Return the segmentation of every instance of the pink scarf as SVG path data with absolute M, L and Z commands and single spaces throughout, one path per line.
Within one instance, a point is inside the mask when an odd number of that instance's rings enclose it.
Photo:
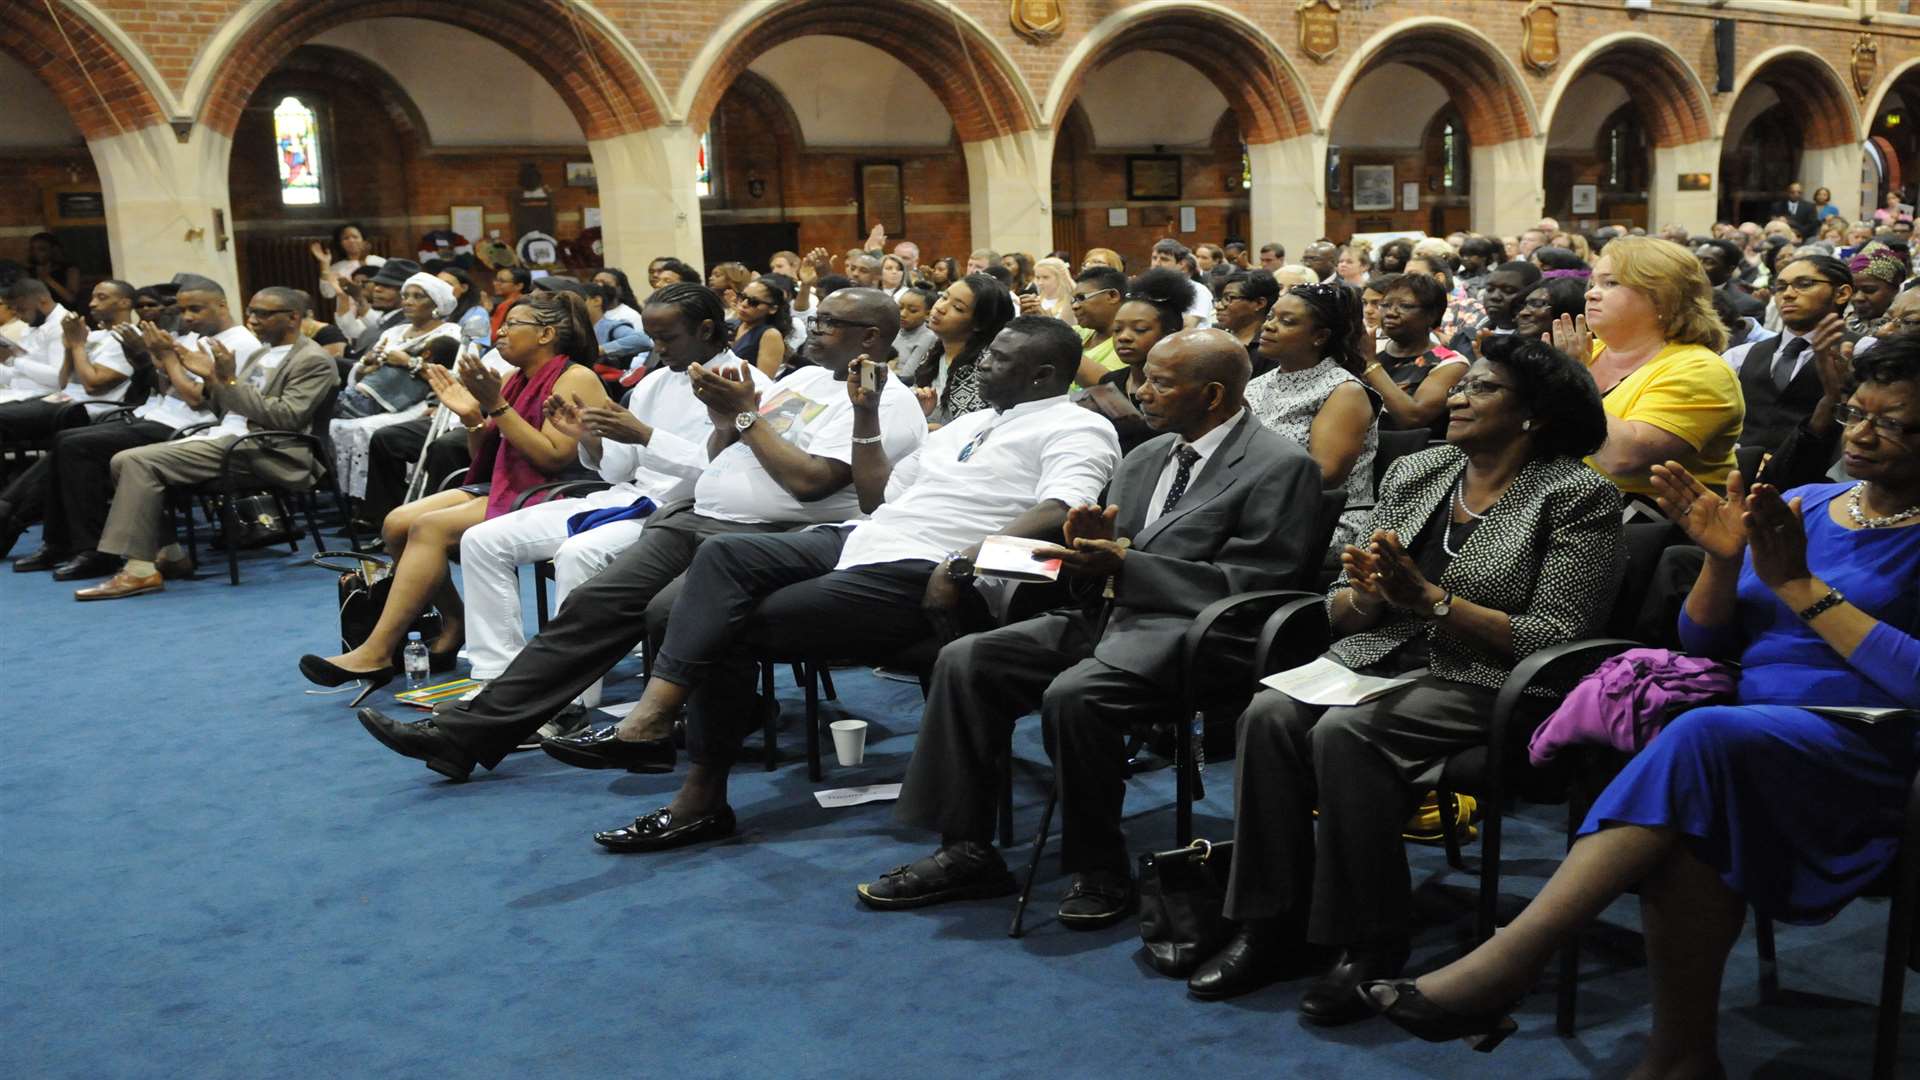
M 491 485 L 486 506 L 486 518 L 490 519 L 511 511 L 520 494 L 551 479 L 501 435 L 497 426 L 492 426 L 487 436 L 496 443 L 492 458 Z M 503 401 L 526 422 L 538 430 L 544 424 L 543 405 L 561 374 L 568 368 L 569 360 L 565 355 L 556 355 L 531 378 L 517 370 L 507 379 L 502 392 Z

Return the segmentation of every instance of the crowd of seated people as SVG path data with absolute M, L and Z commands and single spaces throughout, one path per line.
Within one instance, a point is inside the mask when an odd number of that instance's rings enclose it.
M 140 596 L 195 571 L 168 531 L 167 492 L 208 483 L 228 459 L 245 482 L 281 490 L 331 487 L 393 573 L 376 625 L 350 650 L 301 656 L 298 670 L 319 685 L 391 683 L 408 633 L 437 611 L 431 669 L 453 672 L 463 652 L 478 689 L 416 721 L 360 709 L 372 738 L 455 782 L 529 748 L 576 767 L 670 773 L 689 761 L 671 798 L 592 838 L 615 852 L 659 852 L 733 834 L 728 774 L 764 712 L 754 672 L 776 659 L 881 666 L 924 643 L 926 704 L 895 816 L 938 835 L 937 847 L 856 885 L 859 902 L 883 911 L 1010 895 L 1016 883 L 992 842 L 1003 762 L 1017 720 L 1037 711 L 1059 785 L 1066 927 L 1108 927 L 1140 904 L 1123 817 L 1128 735 L 1179 707 L 1179 644 L 1203 607 L 1251 589 L 1320 592 L 1331 662 L 1413 682 L 1359 706 L 1325 709 L 1262 689 L 1237 719 L 1229 942 L 1187 974 L 1190 994 L 1212 1000 L 1311 975 L 1299 1010 L 1319 1025 L 1383 1014 L 1419 1036 L 1497 1039 L 1553 949 L 1624 889 L 1640 888 L 1658 973 L 1649 1076 L 1711 1071 L 1719 973 L 1745 904 L 1789 922 L 1827 919 L 1887 867 L 1896 837 L 1876 823 L 1867 839 L 1767 801 L 1769 787 L 1827 791 L 1857 823 L 1893 820 L 1919 759 L 1909 736 L 1822 719 L 1808 705 L 1913 706 L 1920 473 L 1920 302 L 1900 221 L 1813 226 L 1784 215 L 1689 237 L 1683 229 L 1569 231 L 1550 218 L 1518 235 L 1312 243 L 1289 265 L 1281 245 L 1155 243 L 1149 251 L 927 253 L 876 230 L 851 251 L 775 252 L 764 268 L 655 258 L 642 296 L 618 267 L 573 276 L 378 257 L 356 225 L 315 246 L 323 309 L 297 288 L 262 288 L 236 313 L 220 284 L 187 274 L 162 287 L 98 281 L 79 314 L 39 276 L 9 284 L 1 315 L 0 440 L 40 448 L 0 486 L 0 551 L 40 524 L 40 545 L 13 567 L 81 581 L 80 601 Z M 1736 703 L 1683 713 L 1607 788 L 1548 889 L 1499 937 L 1439 971 L 1404 980 L 1414 916 L 1402 837 L 1449 755 L 1485 739 L 1495 696 L 1523 659 L 1598 631 L 1618 593 L 1627 523 L 1671 524 L 1652 588 L 1667 590 L 1678 645 L 1742 664 Z M 1012 621 L 974 562 L 994 535 L 1032 539 L 1063 571 L 1043 613 Z M 603 678 L 645 642 L 650 666 L 640 699 L 617 724 L 591 725 Z M 559 611 L 530 634 L 519 581 L 534 564 L 551 563 Z M 289 442 L 233 443 L 265 429 L 324 433 L 326 454 Z

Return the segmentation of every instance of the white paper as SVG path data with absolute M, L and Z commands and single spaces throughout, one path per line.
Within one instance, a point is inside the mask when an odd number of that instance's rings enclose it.
M 1128 223 L 1128 210 L 1124 207 L 1118 207 L 1107 210 L 1107 223 L 1109 227 L 1126 227 Z
M 1388 678 L 1358 674 L 1325 657 L 1320 657 L 1308 664 L 1273 674 L 1261 680 L 1264 686 L 1277 690 L 1303 703 L 1326 707 L 1357 705 L 1409 684 L 1425 670 L 1409 672 L 1406 677 Z
M 817 803 L 824 808 L 843 807 L 865 803 L 898 800 L 903 784 L 891 783 L 824 790 L 814 793 Z
M 484 226 L 484 206 L 452 206 L 450 210 L 450 229 L 472 241 L 481 239 Z
M 600 228 L 602 221 L 600 207 L 587 207 L 582 210 L 583 220 L 583 228 Z
M 1032 554 L 1040 548 L 1058 546 L 1051 542 L 1003 535 L 985 537 L 975 563 L 975 574 L 992 577 L 1002 577 L 1026 581 L 1055 581 L 1062 567 L 1058 559 L 1036 560 Z
M 625 718 L 638 703 L 637 701 L 600 706 L 598 711 L 620 718 Z
M 1407 181 L 1402 183 L 1402 211 L 1417 211 L 1420 207 L 1420 188 L 1418 182 Z
M 1196 208 L 1191 206 L 1181 206 L 1179 210 L 1179 232 L 1188 233 L 1197 231 L 1197 219 Z
M 1889 720 L 1913 720 L 1920 717 L 1920 713 L 1912 709 L 1887 707 L 1855 707 L 1811 706 L 1808 710 L 1827 717 L 1870 724 L 1875 724 Z

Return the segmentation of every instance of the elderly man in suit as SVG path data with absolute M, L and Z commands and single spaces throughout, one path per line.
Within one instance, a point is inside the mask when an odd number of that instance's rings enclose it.
M 217 478 L 229 447 L 242 435 L 261 430 L 308 431 L 339 384 L 338 366 L 324 349 L 299 331 L 310 302 L 303 291 L 271 286 L 256 293 L 247 308 L 248 327 L 262 345 L 241 361 L 216 338 L 205 341 L 207 352 L 181 354 L 183 365 L 201 380 L 205 403 L 222 418 L 220 425 L 196 436 L 120 451 L 110 462 L 115 494 L 97 550 L 126 559 L 125 565 L 104 583 L 76 591 L 77 601 L 117 599 L 162 590 L 164 580 L 155 562 L 162 539 L 164 499 L 168 486 L 198 484 Z M 311 483 L 321 467 L 301 443 L 250 442 L 233 455 L 233 466 L 242 478 L 277 487 L 296 487 Z
M 1174 709 L 1181 638 L 1194 617 L 1211 602 L 1239 592 L 1297 585 L 1321 564 L 1312 529 L 1323 481 L 1319 468 L 1300 445 L 1263 427 L 1243 406 L 1251 369 L 1245 348 L 1223 331 L 1199 328 L 1170 336 L 1149 353 L 1138 407 L 1151 426 L 1164 433 L 1127 454 L 1107 491 L 1108 507 L 1076 507 L 1065 524 L 1065 546 L 1052 552 L 1091 598 L 1089 603 L 954 641 L 941 651 L 933 673 L 925 716 L 895 816 L 943 835 L 939 850 L 857 888 L 861 901 L 875 908 L 904 908 L 1011 893 L 1013 878 L 990 844 L 1000 756 L 1017 718 L 1039 706 L 1058 771 L 1063 810 L 1063 862 L 1074 877 L 1059 912 L 1063 924 L 1084 930 L 1111 924 L 1133 909 L 1136 901 L 1121 824 L 1126 729 Z

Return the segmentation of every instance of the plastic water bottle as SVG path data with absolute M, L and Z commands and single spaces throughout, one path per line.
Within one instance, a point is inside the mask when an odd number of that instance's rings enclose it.
M 418 689 L 425 685 L 429 677 L 430 669 L 429 653 L 418 631 L 409 633 L 408 641 L 402 653 L 407 684 L 409 689 Z

